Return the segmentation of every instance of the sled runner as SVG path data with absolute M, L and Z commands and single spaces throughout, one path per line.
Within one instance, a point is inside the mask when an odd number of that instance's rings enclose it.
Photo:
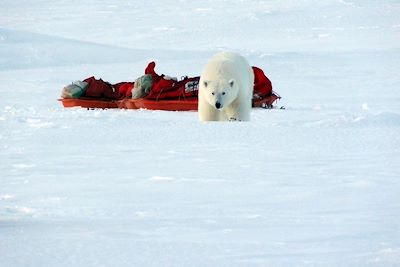
M 79 107 L 91 109 L 97 109 L 95 108 L 106 109 L 116 108 L 125 109 L 145 109 L 154 110 L 177 111 L 197 111 L 197 107 L 198 103 L 197 98 L 188 99 L 184 100 L 161 100 L 137 99 L 108 100 L 102 100 L 90 98 L 81 98 L 69 99 L 65 98 L 60 100 L 65 108 L 74 107 Z M 274 102 L 280 97 L 274 94 L 269 97 L 262 99 L 253 101 L 253 107 L 272 108 Z
M 112 100 L 105 100 L 89 98 L 63 98 L 58 100 L 62 102 L 62 103 L 65 108 L 73 107 L 92 108 L 108 109 L 111 108 L 118 108 L 118 101 Z
M 158 75 L 155 71 L 155 62 L 150 62 L 145 70 L 145 74 L 134 81 L 136 82 L 122 82 L 115 84 L 111 84 L 100 79 L 93 77 L 88 78 L 82 81 L 77 81 L 63 88 L 60 100 L 65 108 L 78 107 L 93 109 L 98 108 L 105 109 L 117 108 L 126 109 L 142 109 L 176 111 L 193 111 L 197 110 L 198 100 L 198 86 L 200 77 L 183 77 L 179 82 L 176 78 L 172 78 L 165 75 Z M 255 77 L 253 97 L 253 107 L 272 108 L 275 101 L 281 97 L 273 91 L 271 82 L 260 68 L 253 67 Z
M 161 100 L 137 99 L 125 99 L 118 102 L 118 108 L 135 109 L 144 109 L 155 110 L 176 111 L 193 111 L 197 110 L 197 99 L 185 100 Z

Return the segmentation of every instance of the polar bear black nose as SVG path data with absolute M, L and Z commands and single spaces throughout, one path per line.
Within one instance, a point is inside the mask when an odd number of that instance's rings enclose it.
M 218 109 L 222 108 L 222 104 L 218 102 L 216 102 L 215 107 Z

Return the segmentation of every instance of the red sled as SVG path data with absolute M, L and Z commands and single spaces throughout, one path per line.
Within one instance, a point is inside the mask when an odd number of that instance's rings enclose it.
M 168 78 L 164 75 L 158 75 L 155 71 L 155 62 L 150 62 L 145 70 L 145 74 L 152 76 L 153 83 L 150 92 L 146 96 L 136 99 L 132 99 L 132 90 L 134 86 L 134 82 L 122 82 L 115 84 L 111 84 L 102 80 L 92 77 L 82 80 L 89 85 L 84 94 L 78 98 L 65 98 L 59 99 L 65 108 L 72 107 L 81 107 L 91 109 L 99 108 L 104 109 L 118 108 L 125 109 L 144 109 L 155 110 L 178 111 L 196 111 L 198 108 L 198 85 L 200 77 L 185 77 L 179 81 Z M 282 98 L 272 90 L 272 85 L 270 81 L 261 69 L 257 67 L 253 67 L 254 76 L 255 76 L 252 107 L 272 108 L 274 102 Z
M 188 100 L 152 100 L 141 98 L 143 99 L 133 99 L 111 100 L 105 100 L 82 98 L 77 98 L 75 99 L 59 99 L 62 103 L 65 108 L 75 107 L 79 107 L 91 109 L 110 109 L 114 108 L 127 109 L 145 109 L 154 110 L 177 111 L 197 111 L 198 107 L 198 102 L 197 98 Z M 269 108 L 273 108 L 273 103 L 281 98 L 275 94 L 273 94 L 266 98 L 257 100 L 253 100 L 253 107 Z

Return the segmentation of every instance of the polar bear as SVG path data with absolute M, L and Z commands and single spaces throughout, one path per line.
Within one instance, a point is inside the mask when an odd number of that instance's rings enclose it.
M 254 81 L 254 74 L 252 69 L 244 57 L 232 52 L 222 52 L 213 56 L 211 60 L 206 65 L 200 77 L 199 87 L 198 112 L 200 121 L 249 121 L 251 111 Z

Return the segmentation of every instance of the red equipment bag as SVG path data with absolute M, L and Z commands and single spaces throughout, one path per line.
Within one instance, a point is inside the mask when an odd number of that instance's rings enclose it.
M 151 74 L 153 79 L 152 89 L 150 91 L 148 95 L 143 98 L 150 99 L 158 100 L 167 99 L 176 99 L 197 98 L 198 92 L 198 85 L 200 77 L 199 76 L 193 77 L 183 77 L 181 81 L 174 80 L 164 75 L 160 75 L 155 72 L 155 62 L 150 62 L 145 70 L 145 74 Z
M 83 97 L 94 98 L 116 99 L 120 99 L 132 96 L 131 91 L 133 87 L 134 83 L 132 82 L 123 82 L 113 85 L 100 79 L 96 79 L 93 75 L 92 77 L 86 79 L 83 81 L 88 83 L 88 86 L 83 96 Z

